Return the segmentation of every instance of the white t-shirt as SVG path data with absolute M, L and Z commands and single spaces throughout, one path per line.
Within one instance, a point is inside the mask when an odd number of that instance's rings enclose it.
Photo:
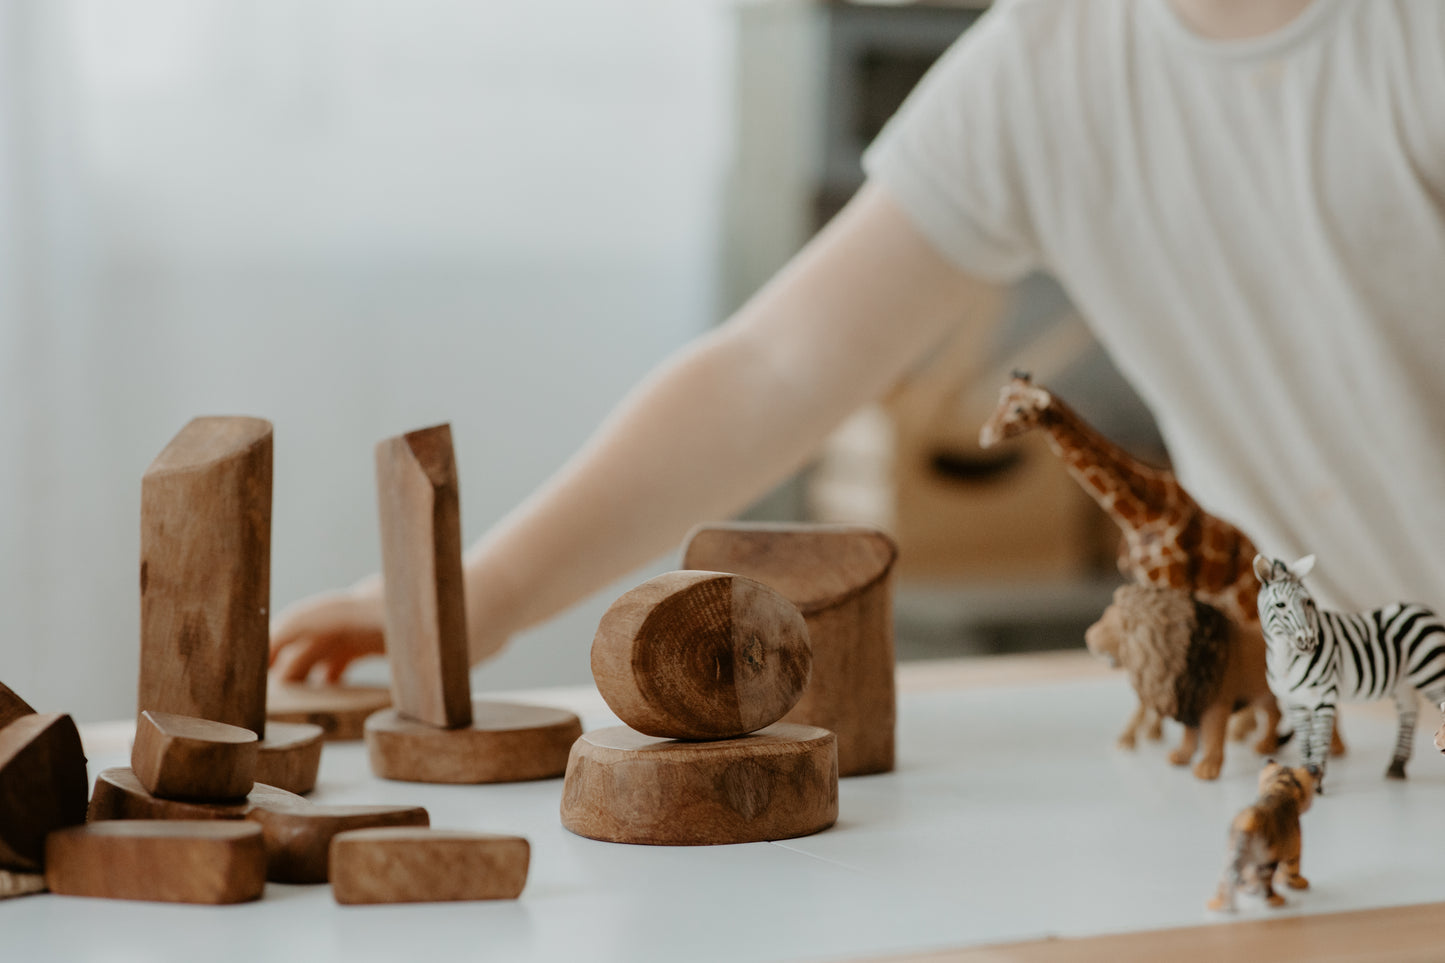
M 1326 605 L 1365 609 L 1405 598 L 1445 608 L 1445 4 L 1437 0 L 1317 0 L 1283 30 L 1244 42 L 1210 42 L 1190 32 L 1165 0 L 1014 0 L 996 5 L 936 65 L 866 154 L 865 166 L 945 255 L 973 274 L 1008 281 L 1037 266 L 1056 275 L 1157 418 L 1183 483 L 1207 509 L 1238 524 L 1264 552 L 1291 560 L 1312 551 L 1320 558 L 1310 582 Z

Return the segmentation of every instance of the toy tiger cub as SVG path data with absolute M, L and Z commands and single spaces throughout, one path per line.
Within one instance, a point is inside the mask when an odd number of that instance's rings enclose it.
M 1259 775 L 1259 799 L 1239 813 L 1231 825 L 1228 860 L 1216 895 L 1207 905 L 1210 910 L 1235 910 L 1235 892 L 1246 887 L 1252 892 L 1260 892 L 1271 907 L 1285 904 L 1285 898 L 1274 891 L 1273 884 L 1277 869 L 1283 871 L 1285 884 L 1294 889 L 1306 889 L 1310 884 L 1299 872 L 1301 848 L 1300 815 L 1310 807 L 1318 781 L 1317 773 L 1305 767 L 1287 767 L 1270 760 Z

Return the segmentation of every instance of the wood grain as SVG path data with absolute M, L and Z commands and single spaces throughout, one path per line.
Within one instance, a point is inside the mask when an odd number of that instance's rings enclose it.
M 399 716 L 395 709 L 382 710 L 367 719 L 365 735 L 372 772 L 382 778 L 415 782 L 468 784 L 510 782 L 563 776 L 572 743 L 583 733 L 579 718 L 566 710 L 474 699 L 471 726 L 463 729 L 442 729 Z
M 31 871 L 43 868 L 45 836 L 51 831 L 84 822 L 88 781 L 86 762 L 77 728 L 68 714 L 28 714 L 0 729 L 0 868 Z
M 256 807 L 263 804 L 278 807 L 307 804 L 302 797 L 282 789 L 258 782 L 243 800 L 215 803 L 165 799 L 150 795 L 130 767 L 117 767 L 104 770 L 97 776 L 86 819 L 91 822 L 115 820 L 182 820 L 243 819 Z
M 44 873 L 29 873 L 7 870 L 0 870 L 0 899 L 5 899 L 46 892 Z
M 248 822 L 147 820 L 104 822 L 64 829 L 51 834 L 46 845 L 46 884 L 54 894 L 136 900 L 213 904 L 230 904 L 258 899 L 264 892 L 265 856 L 261 827 Z
M 357 830 L 336 835 L 331 842 L 331 883 L 337 903 L 360 904 L 505 899 L 517 898 L 525 887 L 530 859 L 530 843 L 523 837 L 463 832 L 397 828 Z
M 690 535 L 684 553 L 683 568 L 737 573 L 765 583 L 793 602 L 804 615 L 811 641 L 813 662 L 811 682 L 784 721 L 827 728 L 837 733 L 840 774 L 846 776 L 890 771 L 894 768 L 896 704 L 892 612 L 892 571 L 898 548 L 886 534 L 868 527 L 835 525 L 770 525 L 737 523 L 701 526 Z
M 688 739 L 729 739 L 773 724 L 795 705 L 808 682 L 811 665 L 807 628 L 797 607 L 776 592 L 751 578 L 715 572 L 680 571 L 654 577 L 621 596 L 602 617 L 591 650 L 591 667 L 598 690 L 622 723 L 651 736 Z
M 331 839 L 339 833 L 368 828 L 400 826 L 405 827 L 427 827 L 431 823 L 426 808 L 413 806 L 323 806 L 309 805 L 280 807 L 263 804 L 254 807 L 247 817 L 262 826 L 267 858 L 266 878 L 272 881 L 299 884 L 325 883 L 329 877 L 329 856 Z
M 267 737 L 259 743 L 255 777 L 257 781 L 303 795 L 313 790 L 316 783 L 324 740 L 324 732 L 320 726 L 303 723 L 272 723 L 268 728 Z
M 399 715 L 442 728 L 464 728 L 471 723 L 470 667 L 465 614 L 458 484 L 449 425 L 440 425 L 384 440 L 376 446 L 375 454 L 385 597 L 385 637 L 392 675 L 393 703 Z
M 9 688 L 0 682 L 0 730 L 20 717 L 35 713 L 34 709 Z
M 785 839 L 816 833 L 834 824 L 838 811 L 838 769 L 834 734 L 816 727 L 779 723 L 755 733 L 732 740 L 705 742 L 670 741 L 647 736 L 622 726 L 590 731 L 577 741 L 569 759 L 561 807 L 562 824 L 574 834 L 611 842 L 668 845 L 716 845 Z
M 323 729 L 325 741 L 355 741 L 363 738 L 365 719 L 374 712 L 392 705 L 390 688 L 376 686 L 320 685 L 305 683 L 279 682 L 272 678 L 268 687 L 267 717 L 270 722 L 303 723 L 318 725 Z
M 149 793 L 165 798 L 204 801 L 223 801 L 244 798 L 254 785 L 259 739 L 251 730 L 218 722 L 167 713 L 143 711 L 140 715 L 131 756 L 132 770 Z
M 149 466 L 142 480 L 140 589 L 141 593 L 141 657 L 138 708 L 197 717 L 245 727 L 264 738 L 268 634 L 272 468 L 272 427 L 266 420 L 240 417 L 205 417 L 190 421 Z

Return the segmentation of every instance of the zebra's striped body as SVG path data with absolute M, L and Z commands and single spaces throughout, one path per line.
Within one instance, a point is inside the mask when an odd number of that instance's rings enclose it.
M 1301 580 L 1312 566 L 1312 556 L 1292 566 L 1259 557 L 1255 567 L 1262 586 L 1259 601 L 1261 624 L 1268 644 L 1271 681 L 1277 695 L 1288 705 L 1291 722 L 1301 739 L 1305 763 L 1323 774 L 1338 702 L 1394 698 L 1399 718 L 1396 745 L 1387 776 L 1404 779 L 1405 765 L 1411 755 L 1420 693 L 1437 706 L 1445 702 L 1445 623 L 1426 606 L 1400 603 L 1365 613 L 1319 612 Z

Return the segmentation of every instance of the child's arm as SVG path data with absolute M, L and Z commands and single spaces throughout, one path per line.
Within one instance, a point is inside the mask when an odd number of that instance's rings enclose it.
M 474 663 L 496 652 L 511 634 L 546 619 L 676 545 L 692 524 L 731 515 L 803 464 L 836 425 L 860 405 L 881 395 L 957 322 L 1001 295 L 998 286 L 969 276 L 943 258 L 881 189 L 869 186 L 735 316 L 667 361 L 630 393 L 576 456 L 465 554 L 470 655 Z M 382 652 L 380 579 L 373 576 L 349 590 L 306 599 L 284 612 L 273 627 L 272 650 L 288 678 L 302 678 L 319 663 L 333 680 L 356 656 Z

